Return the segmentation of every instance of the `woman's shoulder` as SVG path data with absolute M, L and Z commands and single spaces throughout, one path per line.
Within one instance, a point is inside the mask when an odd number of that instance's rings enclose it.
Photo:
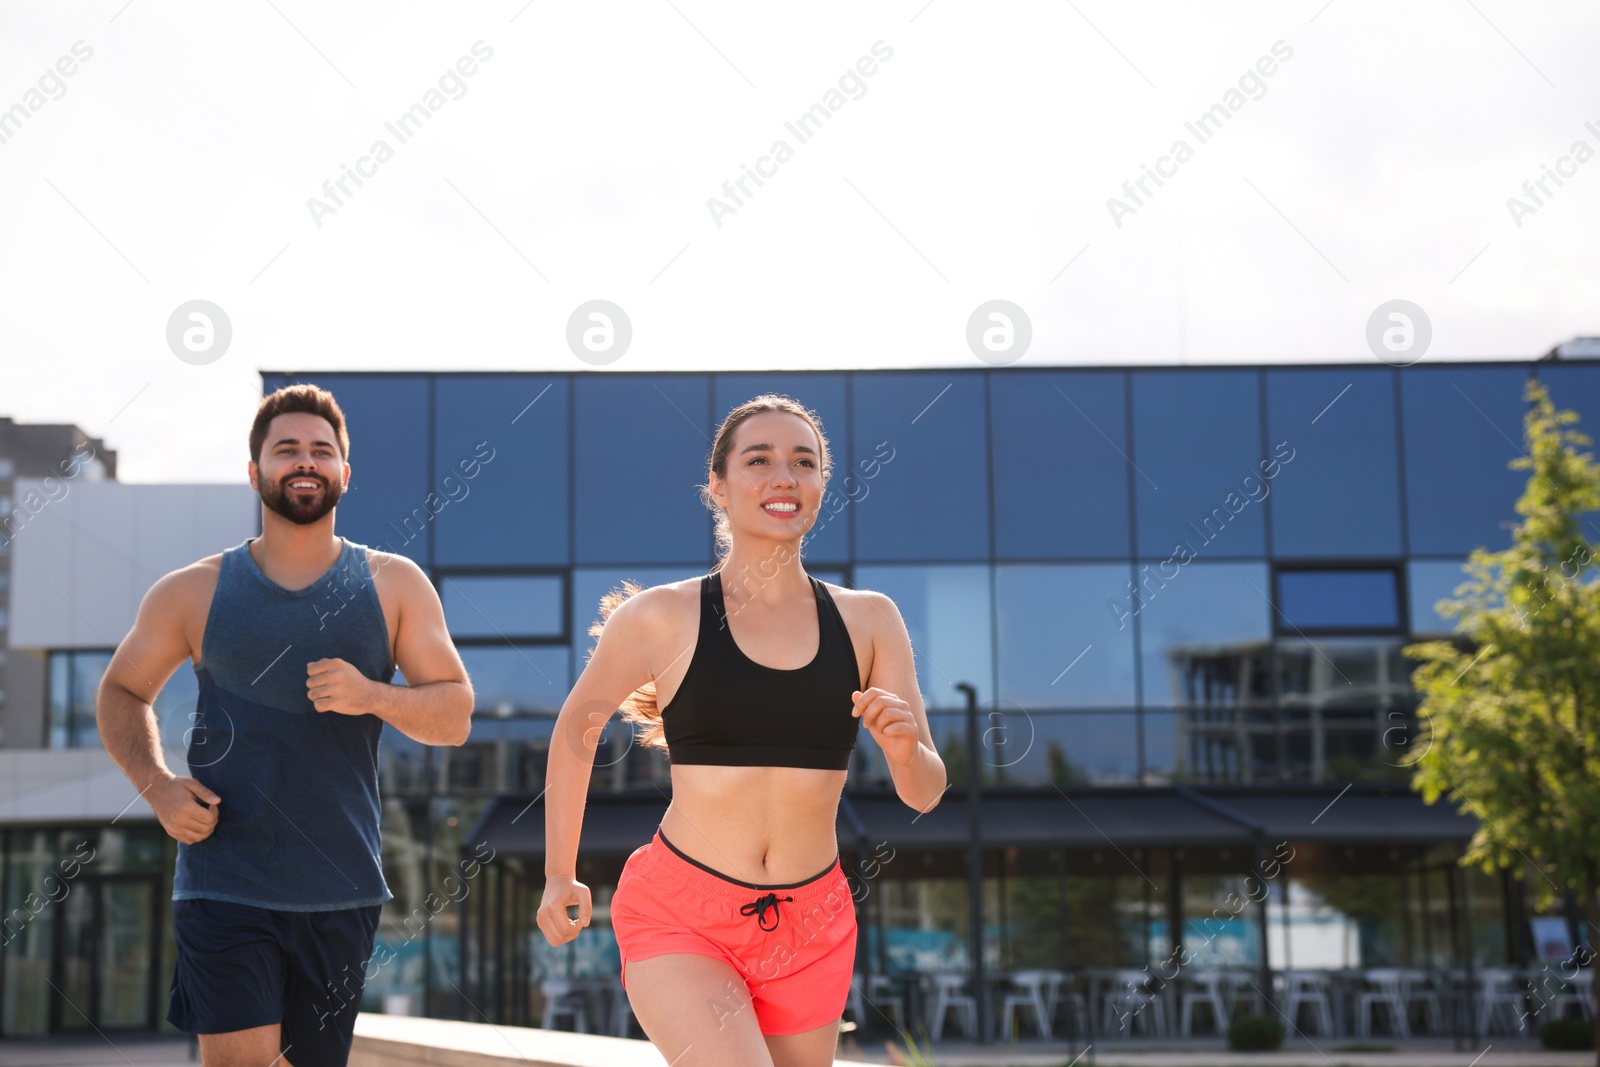
M 899 612 L 893 601 L 885 594 L 874 590 L 851 588 L 817 579 L 831 597 L 848 627 L 854 632 L 876 635 L 898 628 Z
M 676 581 L 637 589 L 620 602 L 611 615 L 611 620 L 622 620 L 625 625 L 635 625 L 646 628 L 671 627 L 683 620 L 693 610 L 697 616 L 701 575 Z

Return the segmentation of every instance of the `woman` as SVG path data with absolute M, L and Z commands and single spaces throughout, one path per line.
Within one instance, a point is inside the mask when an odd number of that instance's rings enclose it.
M 815 522 L 831 470 L 827 440 L 814 413 L 787 397 L 764 394 L 731 411 L 717 432 L 702 497 L 715 515 L 720 561 L 707 576 L 640 590 L 631 583 L 604 598 L 598 644 L 557 718 L 546 789 L 546 883 L 536 921 L 552 946 L 572 941 L 591 920 L 591 891 L 575 878 L 579 830 L 599 732 L 615 709 L 641 727 L 638 743 L 668 748 L 674 795 L 655 836 L 629 857 L 610 904 L 627 994 L 643 1029 L 669 1064 L 798 1067 L 832 1064 L 855 958 L 856 922 L 849 884 L 840 864 L 834 822 L 853 747 L 862 725 L 883 751 L 899 797 L 917 810 L 932 809 L 947 785 L 918 691 L 909 635 L 893 602 L 883 594 L 824 586 L 801 566 L 801 539 Z

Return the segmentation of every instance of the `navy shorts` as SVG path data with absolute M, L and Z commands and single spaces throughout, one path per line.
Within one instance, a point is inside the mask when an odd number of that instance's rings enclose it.
M 294 1067 L 345 1067 L 382 905 L 325 911 L 284 911 L 210 899 L 182 899 L 172 901 L 176 956 L 167 1020 L 182 1030 L 198 1034 L 226 1033 L 281 1022 L 280 1050 Z

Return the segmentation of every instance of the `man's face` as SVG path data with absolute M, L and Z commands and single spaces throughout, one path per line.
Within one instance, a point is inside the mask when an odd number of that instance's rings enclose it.
M 349 469 L 339 451 L 336 432 L 324 417 L 307 413 L 290 413 L 276 416 L 270 424 L 257 461 L 251 464 L 252 485 L 267 508 L 293 523 L 307 525 L 320 521 L 333 510 L 348 480 Z

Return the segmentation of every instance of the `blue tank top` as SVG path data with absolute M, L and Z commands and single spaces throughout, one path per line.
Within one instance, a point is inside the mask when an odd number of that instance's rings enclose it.
M 376 716 L 318 712 L 307 695 L 307 663 L 324 658 L 343 658 L 367 677 L 388 684 L 395 674 L 387 627 L 367 563 L 367 547 L 341 538 L 343 546 L 335 566 L 308 587 L 290 591 L 265 576 L 249 552 L 249 541 L 225 550 L 202 640 L 198 704 L 187 739 L 188 774 L 221 797 L 217 826 L 205 841 L 179 844 L 172 899 L 209 898 L 278 910 L 317 911 L 376 905 L 392 899 L 381 867 L 377 762 L 383 721 Z

